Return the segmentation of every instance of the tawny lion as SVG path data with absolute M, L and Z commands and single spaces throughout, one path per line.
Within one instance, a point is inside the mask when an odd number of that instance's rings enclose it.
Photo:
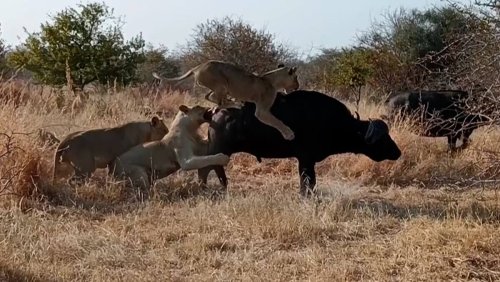
M 161 140 L 169 131 L 163 120 L 155 116 L 149 121 L 143 121 L 131 122 L 112 128 L 104 128 L 74 132 L 65 137 L 60 143 L 55 152 L 54 157 L 54 166 L 53 183 L 61 173 L 62 164 L 68 165 L 72 167 L 74 171 L 74 175 L 68 181 L 72 183 L 80 183 L 90 177 L 93 172 L 98 168 L 104 168 L 110 165 L 116 157 L 125 152 L 136 145 L 155 140 Z
M 160 140 L 141 144 L 134 147 L 117 157 L 114 162 L 113 169 L 113 173 L 117 179 L 122 179 L 129 180 L 133 187 L 138 187 L 145 193 L 153 182 L 158 179 L 164 178 L 180 169 L 187 170 L 192 170 L 214 165 L 225 166 L 229 161 L 229 157 L 223 154 L 207 155 L 208 145 L 206 141 L 199 135 L 198 130 L 203 123 L 211 121 L 214 111 L 206 107 L 196 106 L 190 108 L 184 105 L 181 105 L 177 114 L 170 126 L 170 131 Z
M 286 140 L 293 140 L 295 136 L 293 131 L 281 121 L 274 116 L 270 111 L 276 97 L 278 91 L 283 89 L 288 92 L 299 88 L 296 72 L 297 68 L 293 67 L 290 68 L 279 65 L 277 69 L 267 72 L 261 75 L 250 73 L 235 65 L 225 62 L 210 60 L 193 68 L 180 77 L 174 78 L 166 78 L 163 80 L 180 82 L 194 74 L 195 83 L 210 89 L 212 91 L 205 97 L 210 101 L 216 103 L 220 106 L 224 106 L 227 95 L 243 102 L 252 102 L 256 104 L 255 116 L 262 122 L 279 130 Z M 152 75 L 158 79 L 163 79 L 154 72 Z

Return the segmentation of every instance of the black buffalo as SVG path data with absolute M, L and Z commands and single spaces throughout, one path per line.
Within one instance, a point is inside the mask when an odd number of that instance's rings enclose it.
M 259 161 L 263 158 L 289 158 L 293 157 L 297 159 L 300 178 L 300 188 L 301 194 L 305 195 L 312 191 L 316 183 L 315 164 L 333 154 L 348 153 L 364 154 L 375 161 L 392 160 L 398 159 L 402 153 L 389 134 L 389 129 L 386 123 L 379 119 L 367 121 L 354 117 L 345 105 L 336 99 L 315 91 L 295 91 L 287 95 L 278 94 L 271 110 L 274 115 L 290 127 L 295 132 L 295 139 L 291 141 L 285 141 L 277 130 L 262 123 L 255 118 L 255 106 L 251 103 L 245 103 L 241 109 L 231 108 L 221 110 L 213 116 L 209 129 L 209 154 L 224 153 L 229 155 L 239 152 L 244 152 L 256 156 Z M 200 180 L 205 184 L 209 172 L 214 169 L 223 186 L 227 188 L 227 180 L 224 169 L 220 167 L 209 167 L 198 171 Z
M 469 97 L 468 92 L 457 90 L 439 90 L 437 91 L 412 91 L 397 93 L 389 97 L 386 102 L 389 112 L 388 118 L 392 121 L 398 115 L 401 117 L 410 119 L 417 122 L 422 128 L 421 135 L 431 137 L 447 137 L 449 150 L 453 151 L 457 149 L 456 143 L 461 137 L 463 142 L 461 149 L 465 148 L 469 143 L 469 138 L 473 131 L 477 128 L 488 123 L 490 119 L 483 115 L 468 113 L 466 110 L 466 103 Z

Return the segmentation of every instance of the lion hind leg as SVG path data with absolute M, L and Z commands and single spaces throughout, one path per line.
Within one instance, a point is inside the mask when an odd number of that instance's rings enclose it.
M 209 91 L 205 96 L 205 99 L 210 102 L 214 103 L 221 107 L 224 106 L 226 98 L 225 95 L 222 95 L 217 93 L 213 91 Z
M 140 189 L 141 192 L 145 192 L 148 191 L 151 185 L 150 177 L 147 172 L 146 169 L 140 166 L 134 166 L 130 166 L 121 168 L 121 178 L 123 178 L 127 179 L 132 187 L 132 188 L 136 188 Z
M 226 87 L 218 87 L 214 90 L 212 90 L 206 94 L 205 95 L 205 99 L 216 104 L 221 107 L 227 107 L 231 106 L 235 103 L 228 98 L 229 93 Z

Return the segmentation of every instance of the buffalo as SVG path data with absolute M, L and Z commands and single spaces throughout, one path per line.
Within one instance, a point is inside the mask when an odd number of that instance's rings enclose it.
M 385 102 L 389 112 L 388 119 L 392 121 L 397 116 L 415 121 L 423 130 L 419 133 L 423 136 L 434 137 L 447 137 L 449 150 L 454 151 L 466 148 L 469 144 L 469 137 L 475 129 L 488 123 L 490 119 L 484 115 L 469 113 L 465 110 L 469 96 L 467 92 L 458 90 L 438 90 L 434 91 L 410 91 L 397 93 L 389 97 Z M 455 143 L 462 137 L 462 146 L 458 149 Z
M 214 114 L 208 130 L 209 143 L 208 148 L 208 154 L 223 153 L 229 155 L 240 152 L 244 152 L 255 156 L 259 162 L 263 158 L 297 158 L 300 178 L 300 191 L 303 196 L 313 193 L 316 182 L 315 164 L 331 155 L 343 153 L 363 154 L 378 162 L 385 160 L 397 160 L 402 153 L 389 134 L 389 127 L 385 122 L 379 119 L 369 120 L 361 120 L 358 114 L 355 118 L 344 104 L 334 98 L 318 92 L 299 90 L 285 95 L 279 93 L 271 109 L 272 113 L 290 127 L 295 133 L 295 139 L 288 141 L 282 138 L 279 131 L 260 122 L 254 117 L 255 107 L 252 103 L 245 103 L 240 109 L 236 108 L 223 109 Z M 201 182 L 206 183 L 209 172 L 214 169 L 221 183 L 227 189 L 227 178 L 223 167 L 212 166 L 199 170 L 198 174 Z

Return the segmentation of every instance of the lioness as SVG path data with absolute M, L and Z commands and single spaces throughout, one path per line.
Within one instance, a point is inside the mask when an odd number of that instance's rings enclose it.
M 150 187 L 152 181 L 165 177 L 180 169 L 187 170 L 199 169 L 207 166 L 216 165 L 226 165 L 229 161 L 229 157 L 221 153 L 214 155 L 205 155 L 208 150 L 207 144 L 198 133 L 198 129 L 203 123 L 211 120 L 213 114 L 212 110 L 206 107 L 197 106 L 190 108 L 184 105 L 181 105 L 177 114 L 170 126 L 170 132 L 161 140 L 138 145 L 116 158 L 114 168 L 114 174 L 117 179 L 127 179 L 131 181 L 133 187 L 137 187 L 144 191 Z
M 56 150 L 54 158 L 54 167 L 53 182 L 59 174 L 61 163 L 66 163 L 71 165 L 74 170 L 74 175 L 70 178 L 70 182 L 79 182 L 91 176 L 96 168 L 104 168 L 110 164 L 115 158 L 129 149 L 139 144 L 155 140 L 159 140 L 166 135 L 169 131 L 163 120 L 155 116 L 149 121 L 127 123 L 117 127 L 74 132 L 70 134 L 64 139 L 60 143 Z
M 285 140 L 290 140 L 294 139 L 294 132 L 287 126 L 273 115 L 270 111 L 278 91 L 284 89 L 288 92 L 299 88 L 296 72 L 297 68 L 295 67 L 288 68 L 281 65 L 276 69 L 260 75 L 250 73 L 235 65 L 225 62 L 210 60 L 193 68 L 180 77 L 174 78 L 166 78 L 165 81 L 181 81 L 193 75 L 196 83 L 212 90 L 206 97 L 209 101 L 216 103 L 220 106 L 224 106 L 227 95 L 243 102 L 252 102 L 256 104 L 255 116 L 263 123 L 273 127 L 280 131 Z M 161 79 L 157 74 L 153 73 L 156 78 Z

